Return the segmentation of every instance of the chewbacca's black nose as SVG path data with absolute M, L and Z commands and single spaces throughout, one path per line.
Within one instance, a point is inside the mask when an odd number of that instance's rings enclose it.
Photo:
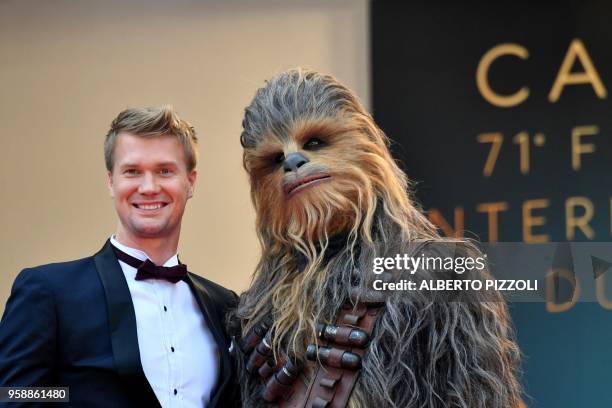
M 308 163 L 308 159 L 300 153 L 290 153 L 285 159 L 283 163 L 283 167 L 285 172 L 295 171 L 302 166 L 307 163 Z

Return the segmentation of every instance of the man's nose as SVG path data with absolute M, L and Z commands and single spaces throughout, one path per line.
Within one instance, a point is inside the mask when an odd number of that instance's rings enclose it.
M 306 157 L 299 153 L 290 153 L 285 159 L 283 163 L 283 167 L 285 172 L 296 171 L 305 164 L 309 162 L 309 161 Z
M 160 187 L 154 174 L 149 172 L 145 172 L 141 180 L 139 187 L 139 193 L 144 194 L 156 194 L 160 191 Z

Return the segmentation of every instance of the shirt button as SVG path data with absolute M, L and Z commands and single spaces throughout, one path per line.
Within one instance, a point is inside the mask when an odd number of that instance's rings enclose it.
M 174 352 L 175 351 L 174 347 L 171 347 L 171 351 Z
M 165 304 L 163 308 L 166 313 L 167 311 L 167 306 L 166 308 Z
M 174 389 L 174 395 L 177 395 L 177 389 Z

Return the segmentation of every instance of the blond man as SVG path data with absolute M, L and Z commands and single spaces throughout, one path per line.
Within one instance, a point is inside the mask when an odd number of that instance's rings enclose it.
M 197 140 L 194 129 L 169 107 L 126 109 L 113 120 L 106 137 L 104 149 L 109 189 L 118 217 L 117 231 L 95 255 L 75 261 L 40 266 L 23 270 L 16 279 L 0 325 L 0 386 L 68 386 L 71 406 L 125 407 L 144 406 L 182 407 L 225 406 L 230 405 L 232 372 L 228 352 L 228 339 L 223 329 L 224 313 L 236 302 L 235 294 L 208 280 L 187 271 L 187 267 L 179 262 L 177 254 L 182 218 L 187 202 L 193 195 L 196 180 Z

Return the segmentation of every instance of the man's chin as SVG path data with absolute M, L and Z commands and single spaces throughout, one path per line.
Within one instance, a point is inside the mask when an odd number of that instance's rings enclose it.
M 132 234 L 141 238 L 162 238 L 169 235 L 167 225 L 166 223 L 152 223 L 149 222 L 145 223 L 133 223 L 131 230 Z

